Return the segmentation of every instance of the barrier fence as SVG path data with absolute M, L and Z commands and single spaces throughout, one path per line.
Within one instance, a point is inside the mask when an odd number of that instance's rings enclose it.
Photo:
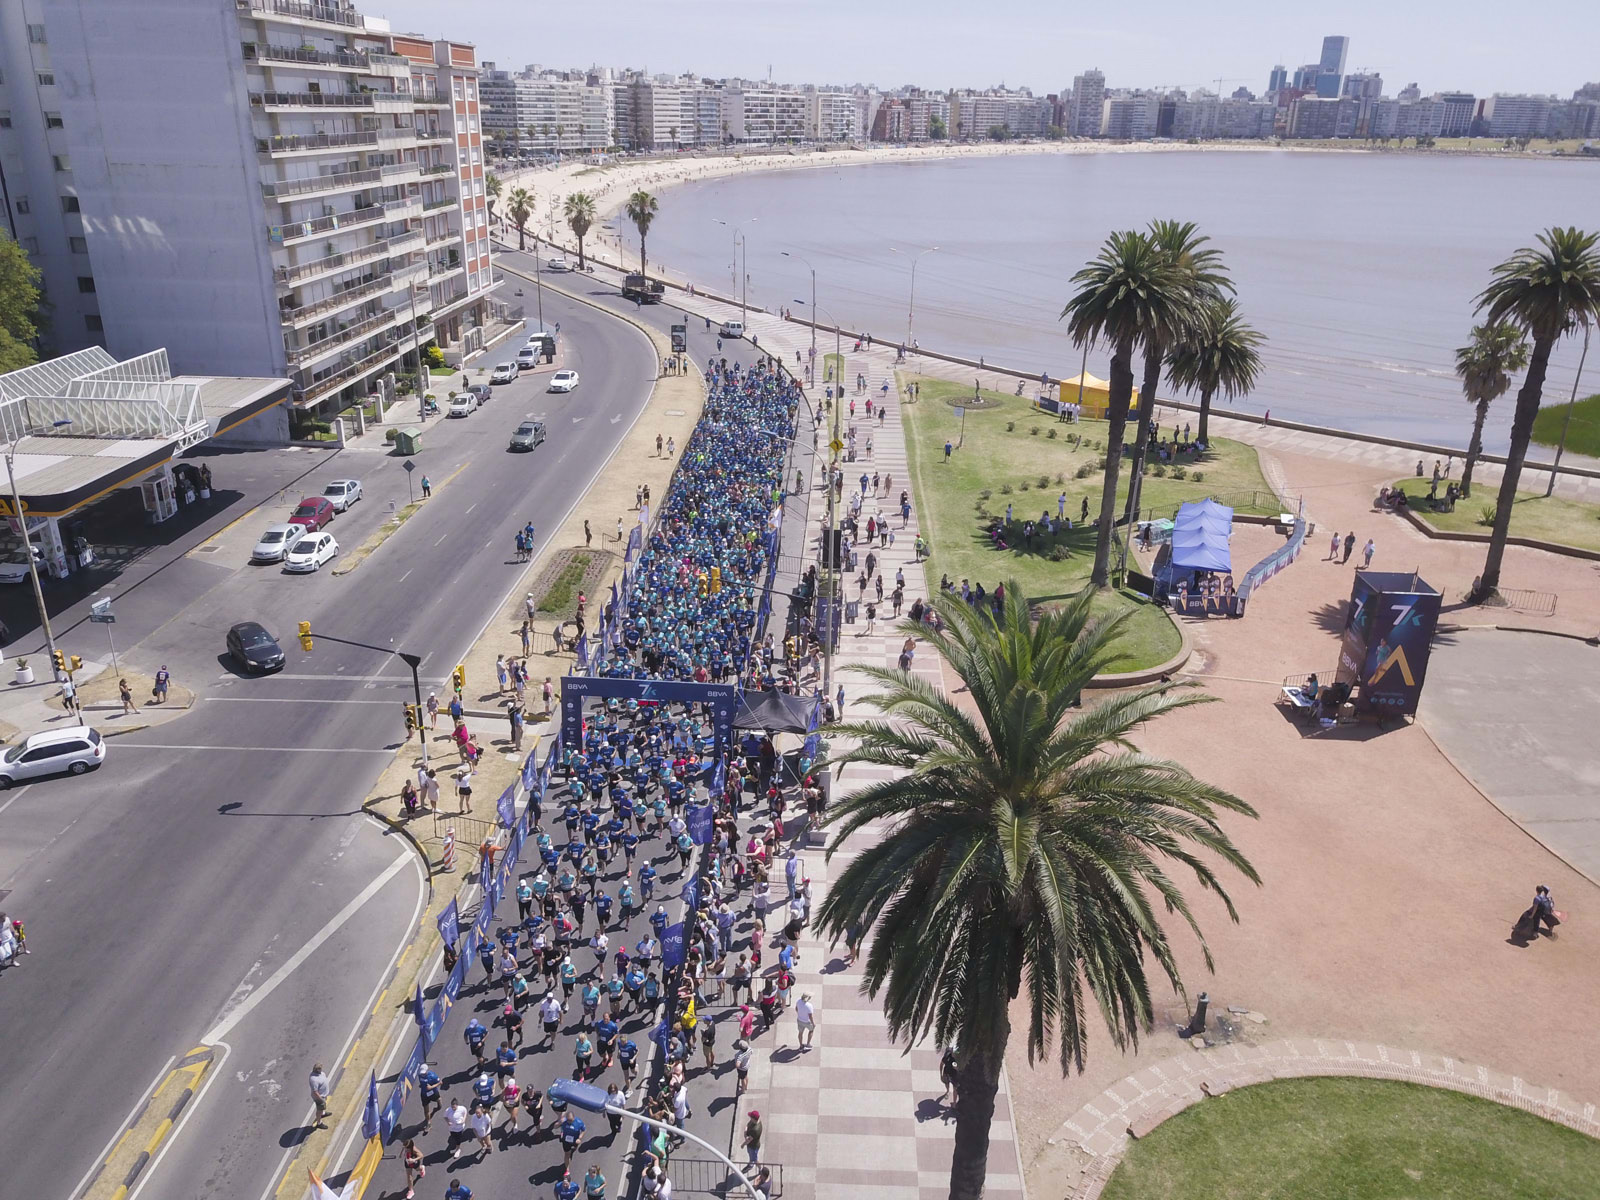
M 1248 602 L 1255 588 L 1264 583 L 1295 560 L 1302 551 L 1307 535 L 1307 524 L 1302 513 L 1296 516 L 1293 529 L 1287 542 L 1247 571 L 1238 592 L 1242 604 Z

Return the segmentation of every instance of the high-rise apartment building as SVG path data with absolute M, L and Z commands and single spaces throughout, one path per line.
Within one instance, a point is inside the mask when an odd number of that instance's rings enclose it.
M 1477 98 L 1472 93 L 1440 92 L 1432 97 L 1443 105 L 1443 121 L 1440 137 L 1463 137 L 1471 134 L 1477 107 Z
M 846 141 L 858 138 L 861 132 L 857 122 L 857 108 L 854 95 L 848 92 L 833 90 L 806 90 L 809 109 L 807 116 L 808 136 L 821 141 Z M 926 105 L 923 101 L 923 137 L 926 138 Z
M 603 149 L 612 146 L 616 120 L 614 86 L 559 72 L 545 72 L 533 67 L 516 74 L 494 69 L 494 63 L 484 63 L 481 81 L 485 127 L 495 133 L 507 150 L 541 154 L 580 153 Z
M 1267 88 L 1267 95 L 1273 95 L 1288 86 L 1289 80 L 1288 71 L 1284 65 L 1278 64 L 1273 67 L 1269 75 L 1269 82 Z
M 1383 79 L 1377 72 L 1361 72 L 1343 76 L 1340 95 L 1360 100 L 1378 100 L 1383 94 Z
M 1346 97 L 1333 97 L 1302 96 L 1290 102 L 1286 136 L 1296 139 L 1348 138 L 1356 136 L 1362 111 L 1362 102 Z
M 291 377 L 296 407 L 335 410 L 369 391 L 421 344 L 435 339 L 448 355 L 473 349 L 487 318 L 492 283 L 475 58 L 471 45 L 397 35 L 344 0 L 236 0 L 172 8 L 51 0 L 37 36 L 49 49 L 52 85 L 61 101 L 47 128 L 62 169 L 41 180 L 36 163 L 24 172 L 26 193 L 42 195 L 70 165 L 71 186 L 50 200 L 77 218 L 59 229 L 68 253 L 82 256 L 109 350 L 127 358 L 164 344 L 181 372 Z
M 1552 100 L 1547 96 L 1496 93 L 1484 102 L 1482 115 L 1484 119 L 1486 136 L 1498 138 L 1540 137 L 1546 135 Z
M 1350 38 L 1346 36 L 1324 36 L 1319 64 L 1323 74 L 1345 75 Z
M 803 92 L 767 86 L 748 86 L 730 81 L 722 94 L 722 118 L 730 138 L 737 142 L 768 142 L 801 140 L 807 137 L 809 103 Z
M 1103 102 L 1099 136 L 1119 140 L 1141 140 L 1156 136 L 1160 107 L 1160 97 L 1152 93 L 1135 92 L 1127 94 L 1108 96 Z
M 1100 134 L 1105 96 L 1105 77 L 1099 69 L 1092 69 L 1075 77 L 1069 109 L 1069 125 L 1067 131 L 1071 136 L 1094 137 Z

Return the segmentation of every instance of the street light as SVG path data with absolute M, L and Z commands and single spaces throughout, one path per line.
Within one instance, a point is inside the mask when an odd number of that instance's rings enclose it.
M 7 444 L 5 456 L 13 508 L 29 567 L 29 573 L 52 664 L 56 661 L 56 646 L 40 579 L 38 568 L 14 470 L 14 458 L 21 436 L 20 432 L 18 438 Z M 52 422 L 52 429 L 59 429 L 73 423 L 69 418 Z
M 782 256 L 795 258 L 804 263 L 810 271 L 811 277 L 811 305 L 814 311 L 816 304 L 816 272 L 814 266 L 802 256 L 786 251 L 781 251 Z M 811 360 L 814 364 L 816 352 L 816 328 L 814 319 L 811 323 L 811 345 L 810 350 Z
M 824 563 L 832 563 L 832 570 L 827 576 L 831 601 L 822 635 L 824 654 L 824 695 L 829 694 L 833 651 L 833 624 L 842 602 L 842 554 L 837 550 L 836 497 L 834 476 L 839 438 L 840 413 L 843 407 L 842 389 L 844 372 L 841 328 L 829 310 L 812 304 L 813 332 L 816 317 L 820 312 L 835 324 L 836 344 L 836 360 L 838 371 L 836 394 L 832 408 L 833 417 L 825 482 L 827 499 L 827 526 L 823 536 Z M 807 302 L 796 298 L 794 303 L 805 306 Z
M 734 243 L 738 261 L 736 265 L 742 278 L 739 282 L 741 317 L 741 324 L 748 324 L 747 309 L 747 287 L 748 283 L 747 262 L 747 243 L 740 226 L 734 225 Z M 717 223 L 726 227 L 730 223 L 720 219 L 712 219 Z M 750 218 L 750 223 L 754 223 L 760 218 Z
M 751 1200 L 762 1200 L 753 1185 L 738 1166 L 715 1146 L 684 1128 L 664 1123 L 635 1111 L 608 1102 L 608 1093 L 593 1084 L 577 1081 L 570 1078 L 558 1078 L 549 1085 L 547 1093 L 552 1100 L 559 1100 L 588 1112 L 629 1118 L 639 1123 L 690 1140 L 710 1152 L 734 1174 Z
M 908 304 L 908 323 L 907 346 L 911 347 L 915 345 L 913 333 L 915 282 L 917 264 L 924 255 L 937 251 L 939 247 L 935 246 L 923 250 L 912 256 L 910 294 Z M 894 247 L 890 247 L 891 252 L 899 254 L 906 253 Z

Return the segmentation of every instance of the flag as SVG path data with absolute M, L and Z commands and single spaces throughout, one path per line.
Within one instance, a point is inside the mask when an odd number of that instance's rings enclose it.
M 374 1070 L 369 1077 L 369 1092 L 362 1120 L 363 1135 L 369 1139 L 375 1138 L 379 1131 L 379 1108 L 378 1089 Z
M 669 969 L 681 966 L 685 959 L 685 932 L 683 922 L 678 922 L 667 927 L 661 937 L 663 969 Z
M 454 945 L 459 935 L 459 911 L 456 899 L 452 898 L 437 918 L 437 926 L 442 940 L 447 944 Z
M 498 812 L 498 819 L 501 826 L 509 829 L 515 822 L 515 796 L 514 787 L 508 787 L 499 797 L 497 808 Z
M 425 1026 L 425 1001 L 419 981 L 416 985 L 415 995 L 413 1000 L 414 1016 L 418 1026 Z
M 703 806 L 689 807 L 687 814 L 688 831 L 695 845 L 709 845 L 713 839 L 713 829 L 714 807 L 708 804 Z

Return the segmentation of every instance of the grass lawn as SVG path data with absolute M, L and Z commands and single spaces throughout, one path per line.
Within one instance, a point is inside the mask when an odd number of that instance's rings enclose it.
M 1084 498 L 1088 500 L 1092 519 L 1099 509 L 1106 422 L 1093 420 L 1070 426 L 1033 410 L 1027 399 L 992 391 L 982 392 L 987 407 L 966 412 L 964 441 L 960 421 L 947 399 L 969 399 L 971 391 L 954 381 L 922 378 L 920 402 L 903 406 L 913 488 L 921 526 L 933 549 L 927 570 L 931 589 L 945 573 L 957 584 L 964 577 L 991 590 L 997 581 L 1014 579 L 1029 598 L 1045 602 L 1067 598 L 1086 585 L 1093 565 L 1095 529 L 1078 524 Z M 1180 503 L 1211 496 L 1243 512 L 1278 513 L 1278 504 L 1261 474 L 1253 447 L 1221 440 L 1197 460 L 1185 463 L 1186 480 L 1146 473 L 1143 508 L 1170 517 Z M 1132 670 L 1164 661 L 1177 652 L 1181 641 L 1165 615 L 1157 608 L 1119 593 L 1105 597 L 1107 607 L 1134 608 L 1114 670 Z M 991 517 L 1004 516 L 1008 502 L 1017 523 L 1046 511 L 1054 517 L 1062 491 L 1075 528 L 1050 539 L 1037 539 L 1030 551 L 1013 538 L 1011 551 L 995 551 L 985 530 Z M 962 443 L 948 465 L 942 461 L 945 440 Z M 978 505 L 985 489 L 991 493 L 980 512 Z M 1126 471 L 1119 494 L 1126 496 Z M 846 465 L 847 480 L 856 465 Z
M 1102 1193 L 1104 1200 L 1419 1200 L 1533 1200 L 1594 1195 L 1600 1172 L 1600 1142 L 1522 1111 L 1452 1091 L 1394 1081 L 1347 1078 L 1305 1078 L 1252 1086 L 1197 1104 L 1160 1125 L 1146 1138 L 1133 1142 Z
M 1571 452 L 1600 458 L 1600 393 L 1576 402 L 1572 407 L 1570 426 L 1567 431 L 1566 449 Z M 1553 448 L 1560 442 L 1563 426 L 1566 422 L 1568 404 L 1560 404 L 1542 407 L 1534 420 L 1532 441 Z
M 570 610 L 575 610 L 575 597 L 591 562 L 591 555 L 579 553 L 574 555 L 568 563 L 548 587 L 536 606 L 540 613 L 566 613 Z
M 1519 492 L 1510 526 L 1511 535 L 1558 543 L 1591 550 L 1600 550 L 1600 505 L 1572 501 L 1558 495 L 1547 498 L 1541 493 Z M 1426 501 L 1430 480 L 1426 478 L 1406 477 L 1393 485 L 1406 491 L 1413 512 L 1441 531 L 1487 534 L 1492 531 L 1492 516 L 1498 493 L 1498 486 L 1487 487 L 1475 481 L 1471 498 L 1457 501 L 1454 513 L 1429 511 Z

